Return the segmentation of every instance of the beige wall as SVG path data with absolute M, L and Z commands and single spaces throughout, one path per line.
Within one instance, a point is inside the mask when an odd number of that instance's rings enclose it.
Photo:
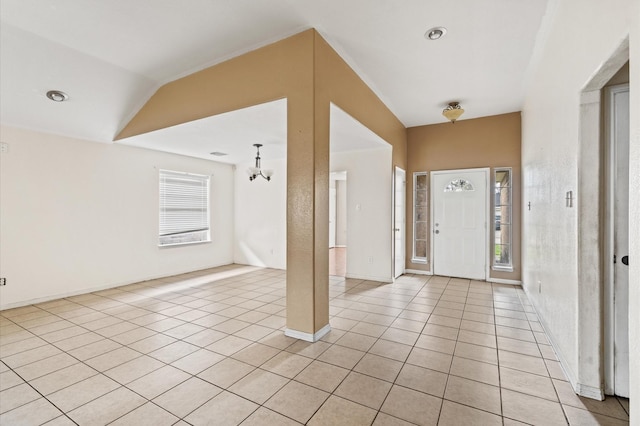
M 521 118 L 519 112 L 459 121 L 454 124 L 448 122 L 440 124 L 415 127 L 407 129 L 407 240 L 407 269 L 431 271 L 431 264 L 412 263 L 413 209 L 413 173 L 417 172 L 490 167 L 492 170 L 497 167 L 511 167 L 513 175 L 513 272 L 491 271 L 491 278 L 521 280 L 520 242 L 521 212 L 521 162 L 520 158 L 521 136 Z M 430 240 L 427 247 L 429 259 Z
M 329 120 L 330 102 L 334 103 L 383 138 L 393 146 L 393 163 L 404 168 L 406 164 L 406 130 L 400 122 L 315 30 L 309 30 L 170 83 L 160 88 L 116 138 L 119 139 L 281 98 L 287 99 L 287 327 L 305 333 L 314 333 L 328 324 L 328 199 L 329 177 Z

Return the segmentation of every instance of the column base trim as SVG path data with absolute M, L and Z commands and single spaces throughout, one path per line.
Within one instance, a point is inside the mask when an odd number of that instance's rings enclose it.
M 308 333 L 300 331 L 287 328 L 285 330 L 285 336 L 286 336 L 306 341 L 311 342 L 315 342 L 319 340 L 332 329 L 329 323 L 315 333 Z

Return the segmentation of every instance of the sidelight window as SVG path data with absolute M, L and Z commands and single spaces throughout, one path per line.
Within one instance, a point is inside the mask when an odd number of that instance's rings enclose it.
M 512 172 L 511 168 L 500 168 L 494 170 L 494 224 L 493 228 L 494 242 L 494 252 L 493 269 L 500 270 L 512 270 Z
M 413 228 L 413 249 L 412 262 L 417 263 L 427 263 L 427 246 L 428 224 L 428 219 L 427 200 L 428 194 L 427 190 L 428 186 L 427 172 L 415 172 L 413 175 L 413 203 L 414 207 Z

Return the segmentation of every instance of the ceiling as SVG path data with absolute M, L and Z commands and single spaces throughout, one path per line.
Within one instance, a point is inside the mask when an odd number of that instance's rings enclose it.
M 525 85 L 538 31 L 545 15 L 547 0 L 459 0 L 454 3 L 434 0 L 404 0 L 398 3 L 385 0 L 190 0 L 184 3 L 173 0 L 2 0 L 0 7 L 0 121 L 4 124 L 110 144 L 114 137 L 161 85 L 186 75 L 309 28 L 315 28 L 407 127 L 444 122 L 441 112 L 449 101 L 459 101 L 466 111 L 461 120 L 517 111 L 522 108 Z M 210 151 L 230 151 L 226 159 L 218 156 L 217 161 L 235 162 L 231 154 L 244 156 L 256 142 L 281 146 L 286 138 L 286 118 L 283 100 L 198 121 L 123 142 L 139 146 L 149 144 L 175 153 L 191 144 L 194 150 L 182 154 L 211 158 Z M 332 107 L 332 137 L 355 135 L 356 128 L 363 132 L 356 139 L 372 136 L 340 110 Z M 444 25 L 449 32 L 439 41 L 430 41 L 423 37 L 428 28 Z M 44 94 L 53 88 L 69 93 L 69 101 L 54 104 Z M 246 114 L 274 118 L 255 121 L 255 129 L 246 129 Z
M 231 112 L 217 115 L 124 139 L 118 142 L 137 147 L 158 150 L 231 164 L 237 164 L 254 161 L 256 153 L 255 142 L 263 145 L 260 149 L 264 165 L 268 165 L 269 160 L 286 158 L 287 127 L 286 118 L 287 99 L 274 101 L 241 109 Z M 380 137 L 335 105 L 330 104 L 330 152 L 342 152 L 391 147 Z M 226 154 L 221 156 L 212 154 L 213 152 Z

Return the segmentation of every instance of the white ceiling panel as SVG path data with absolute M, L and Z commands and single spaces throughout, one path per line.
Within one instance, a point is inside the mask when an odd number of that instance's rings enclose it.
M 2 123 L 102 142 L 111 142 L 117 133 L 162 84 L 309 28 L 316 28 L 331 45 L 407 127 L 444 122 L 441 112 L 449 101 L 459 101 L 466 111 L 461 120 L 516 111 L 522 108 L 525 81 L 537 34 L 546 10 L 547 0 L 460 0 L 453 2 L 430 0 L 404 0 L 400 2 L 385 0 L 188 0 L 2 0 L 0 7 L 1 47 L 0 51 L 2 100 L 0 115 Z M 226 142 L 235 146 L 260 138 L 241 128 L 238 132 L 221 131 Z M 50 88 L 65 91 L 71 96 L 68 102 L 56 105 L 43 96 Z M 433 26 L 445 26 L 449 32 L 439 41 L 427 41 L 423 34 Z M 209 149 L 210 135 L 191 132 L 190 137 L 201 142 L 200 152 Z M 264 140 L 281 133 L 277 123 L 273 128 L 259 128 Z M 210 125 L 201 131 L 211 132 Z

